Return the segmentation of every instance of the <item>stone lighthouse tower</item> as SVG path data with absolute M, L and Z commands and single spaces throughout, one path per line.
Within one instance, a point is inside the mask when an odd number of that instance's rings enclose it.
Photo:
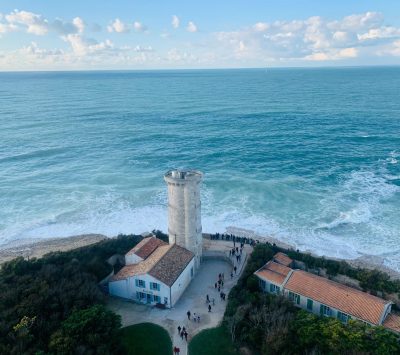
M 199 267 L 202 254 L 202 236 L 201 213 L 200 188 L 203 175 L 201 172 L 192 170 L 188 171 L 174 170 L 170 170 L 163 176 L 168 186 L 168 227 L 169 243 L 178 245 L 191 251 L 195 254 L 195 261 L 196 269 Z

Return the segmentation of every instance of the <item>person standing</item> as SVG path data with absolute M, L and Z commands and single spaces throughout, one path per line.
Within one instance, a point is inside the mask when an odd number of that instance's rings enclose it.
M 187 343 L 187 340 L 188 334 L 185 330 L 184 335 L 186 341 Z
M 208 312 L 211 312 L 211 305 L 208 305 Z
M 180 349 L 181 348 L 177 347 L 177 355 L 181 354 L 180 353 Z
M 210 303 L 209 295 L 207 293 L 206 298 L 206 302 L 209 303 Z
M 190 320 L 191 313 L 188 309 L 187 314 L 188 320 Z
M 178 329 L 178 334 L 180 334 L 181 330 L 182 329 L 180 325 L 179 325 L 177 329 Z

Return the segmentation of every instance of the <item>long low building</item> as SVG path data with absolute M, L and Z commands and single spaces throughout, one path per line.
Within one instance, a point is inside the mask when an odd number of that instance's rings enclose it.
M 268 262 L 261 268 L 254 273 L 259 279 L 260 286 L 265 292 L 283 295 L 293 302 L 296 306 L 316 314 L 324 316 L 334 317 L 345 323 L 352 318 L 366 323 L 370 325 L 382 325 L 396 332 L 397 316 L 390 315 L 393 302 L 380 298 L 328 279 L 300 270 L 292 269 L 287 265 L 293 265 L 293 260 L 283 253 L 279 253 L 272 260 Z M 388 322 L 384 321 L 391 319 L 390 326 L 387 326 Z
M 175 244 L 169 244 L 155 237 L 149 237 L 144 239 L 124 256 L 126 265 L 116 274 L 109 280 L 109 293 L 112 295 L 136 301 L 141 303 L 154 304 L 160 304 L 169 308 L 174 306 L 194 276 L 194 254 L 188 250 Z

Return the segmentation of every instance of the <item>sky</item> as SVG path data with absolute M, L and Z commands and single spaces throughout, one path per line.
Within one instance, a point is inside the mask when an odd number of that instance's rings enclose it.
M 212 0 L 193 1 L 185 0 L 138 0 L 0 0 L 0 71 L 29 70 L 113 70 L 223 68 L 352 66 L 371 65 L 400 65 L 400 0 L 334 0 Z

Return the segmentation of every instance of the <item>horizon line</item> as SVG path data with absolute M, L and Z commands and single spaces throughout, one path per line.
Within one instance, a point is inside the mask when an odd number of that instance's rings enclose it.
M 61 69 L 33 70 L 0 70 L 0 74 L 7 73 L 32 73 L 69 72 L 135 72 L 176 71 L 206 71 L 229 70 L 269 70 L 292 69 L 335 69 L 358 68 L 368 68 L 391 67 L 400 67 L 400 63 L 398 64 L 382 64 L 338 65 L 305 66 L 297 65 L 299 66 L 277 66 L 267 67 L 269 66 L 261 67 L 219 67 L 209 68 L 205 67 L 199 68 L 154 68 L 132 69 Z

